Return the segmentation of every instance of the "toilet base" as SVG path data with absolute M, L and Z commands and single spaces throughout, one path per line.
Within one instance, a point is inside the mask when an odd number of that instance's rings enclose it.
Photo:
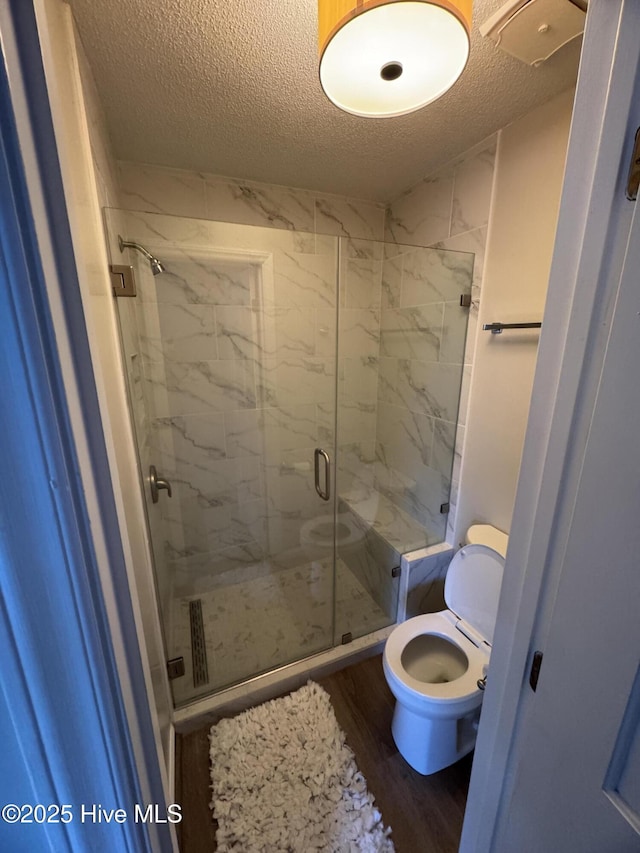
M 418 714 L 396 700 L 392 726 L 393 737 L 400 753 L 411 767 L 422 775 L 430 775 L 454 763 L 474 749 L 480 712 L 480 708 L 460 719 L 434 719 Z

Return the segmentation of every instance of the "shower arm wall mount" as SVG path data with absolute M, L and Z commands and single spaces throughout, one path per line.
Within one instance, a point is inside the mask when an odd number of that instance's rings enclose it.
M 125 248 L 131 248 L 140 252 L 149 262 L 153 275 L 157 275 L 165 271 L 165 267 L 161 262 L 139 243 L 131 241 L 126 241 L 118 234 L 118 243 L 121 253 L 124 252 Z

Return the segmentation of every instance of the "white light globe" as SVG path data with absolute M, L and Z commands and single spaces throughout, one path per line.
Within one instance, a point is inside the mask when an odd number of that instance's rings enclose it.
M 456 15 L 444 8 L 425 2 L 392 2 L 368 10 L 352 18 L 333 35 L 321 56 L 320 79 L 324 92 L 335 105 L 350 114 L 366 117 L 383 117 L 398 116 L 420 109 L 443 95 L 456 81 L 464 70 L 469 54 L 469 38 L 466 28 Z

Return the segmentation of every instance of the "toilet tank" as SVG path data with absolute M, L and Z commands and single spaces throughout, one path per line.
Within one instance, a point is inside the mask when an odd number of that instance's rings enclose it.
M 492 549 L 505 559 L 509 536 L 508 535 L 489 524 L 473 524 L 468 530 L 465 539 L 466 544 L 479 544 L 484 545 Z

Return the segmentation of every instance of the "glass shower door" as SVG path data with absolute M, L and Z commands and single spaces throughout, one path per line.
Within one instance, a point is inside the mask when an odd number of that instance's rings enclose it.
M 145 257 L 131 249 L 127 260 L 134 265 L 139 289 L 135 300 L 118 299 L 126 368 L 152 539 L 158 591 L 168 659 L 183 659 L 185 673 L 172 681 L 175 703 L 182 704 L 334 645 L 334 494 L 320 449 L 335 461 L 337 293 L 337 239 L 283 231 L 113 210 L 108 214 L 112 261 L 116 262 L 117 233 L 140 244 L 160 260 L 166 271 L 154 276 Z M 150 498 L 149 467 L 171 488 L 161 488 L 154 503 Z
M 401 554 L 443 541 L 445 536 L 468 315 L 459 300 L 471 293 L 473 256 L 462 253 L 135 212 L 107 211 L 112 262 L 134 265 L 139 295 L 118 300 L 124 363 L 137 442 L 167 657 L 184 663 L 184 673 L 172 681 L 175 702 L 180 705 L 396 622 Z M 144 248 L 119 252 L 118 234 Z M 150 489 L 151 465 L 161 486 L 153 502 Z M 153 275 L 148 252 L 159 259 L 165 271 Z
M 336 640 L 364 635 L 396 622 L 401 555 L 444 541 L 447 523 L 474 262 L 473 254 L 364 240 L 340 239 L 337 447 L 337 511 Z

